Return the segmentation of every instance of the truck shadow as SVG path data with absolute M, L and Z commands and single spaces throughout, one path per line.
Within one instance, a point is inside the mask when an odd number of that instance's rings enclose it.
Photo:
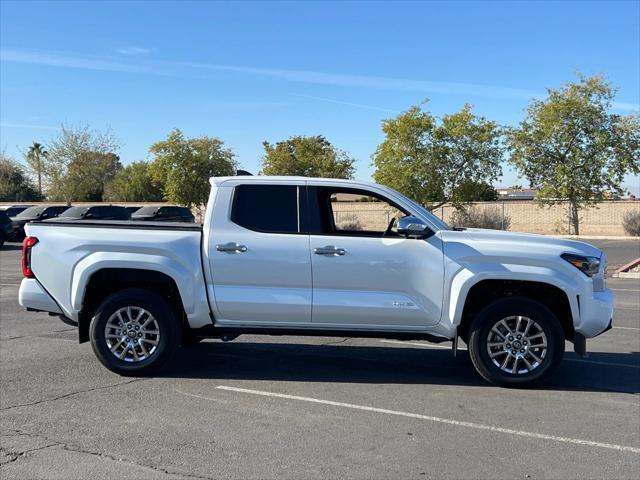
M 208 340 L 194 346 L 180 349 L 171 365 L 166 368 L 162 376 L 177 378 L 193 378 L 217 380 L 228 379 L 304 382 L 373 383 L 478 386 L 491 386 L 476 373 L 466 351 L 459 351 L 456 359 L 448 349 L 437 349 L 337 344 L 340 339 L 321 344 L 264 343 L 246 343 L 242 342 L 224 343 L 213 340 Z M 537 389 L 571 391 L 609 391 L 634 394 L 640 392 L 640 352 L 626 353 L 590 353 L 588 360 L 579 359 L 575 354 L 567 352 L 561 365 L 548 383 L 533 387 Z

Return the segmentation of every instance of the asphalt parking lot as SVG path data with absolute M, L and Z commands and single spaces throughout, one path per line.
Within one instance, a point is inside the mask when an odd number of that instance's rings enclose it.
M 475 373 L 464 350 L 454 360 L 449 349 L 424 343 L 355 339 L 242 336 L 230 343 L 211 340 L 180 351 L 171 368 L 160 378 L 123 378 L 109 372 L 97 362 L 89 344 L 78 345 L 76 330 L 45 314 L 24 312 L 16 303 L 20 276 L 18 247 L 11 245 L 0 253 L 0 478 L 284 478 L 639 478 L 640 462 L 640 279 L 608 279 L 616 295 L 615 328 L 588 343 L 589 359 L 578 359 L 568 343 L 564 361 L 548 385 L 534 389 L 512 390 L 488 386 Z M 640 255 L 640 241 L 593 241 L 606 250 L 612 268 Z

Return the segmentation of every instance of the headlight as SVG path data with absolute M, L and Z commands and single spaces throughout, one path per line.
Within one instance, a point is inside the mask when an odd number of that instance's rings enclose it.
M 600 259 L 596 257 L 586 256 L 565 253 L 561 255 L 562 258 L 570 263 L 580 270 L 585 274 L 590 277 L 594 276 L 599 271 L 600 265 Z

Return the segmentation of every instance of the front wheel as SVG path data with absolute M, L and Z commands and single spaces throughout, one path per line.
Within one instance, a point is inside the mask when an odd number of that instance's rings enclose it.
M 155 292 L 143 289 L 131 288 L 112 294 L 98 307 L 90 324 L 90 340 L 94 352 L 102 364 L 110 370 L 121 375 L 143 376 L 157 371 L 168 362 L 175 352 L 180 342 L 181 331 L 175 309 L 163 298 Z
M 468 346 L 471 359 L 478 373 L 489 382 L 503 386 L 523 386 L 546 379 L 558 365 L 563 356 L 565 339 L 563 330 L 557 318 L 546 306 L 536 301 L 523 297 L 508 297 L 493 302 L 481 311 L 474 320 L 470 332 Z

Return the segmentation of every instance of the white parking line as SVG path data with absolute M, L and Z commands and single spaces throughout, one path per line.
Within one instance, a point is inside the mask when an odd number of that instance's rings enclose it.
M 306 397 L 226 386 L 216 386 L 217 389 L 234 392 L 313 403 L 383 414 L 398 416 L 467 428 L 550 441 L 609 449 L 635 453 L 640 453 L 640 448 L 573 438 L 545 434 L 512 429 L 476 423 L 450 419 L 380 408 Z M 201 396 L 178 392 L 199 398 L 208 398 Z
M 616 329 L 635 330 L 640 330 L 640 328 L 634 327 L 624 327 L 615 326 L 613 327 L 614 331 Z
M 621 289 L 615 288 L 610 288 L 615 292 L 621 291 L 626 292 L 631 292 L 640 293 L 640 290 L 634 289 L 625 289 L 619 288 Z

